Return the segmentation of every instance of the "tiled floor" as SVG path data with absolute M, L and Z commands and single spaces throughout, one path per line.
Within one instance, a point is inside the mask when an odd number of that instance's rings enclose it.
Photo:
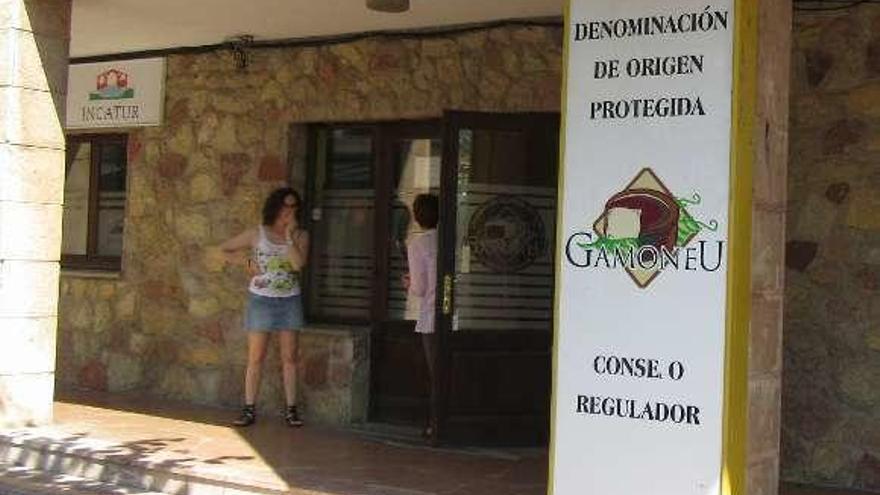
M 243 431 L 227 427 L 231 412 L 186 406 L 150 403 L 132 398 L 96 396 L 84 396 L 57 401 L 54 426 L 0 432 L 1 452 L 11 453 L 9 445 L 31 445 L 30 454 L 14 454 L 23 457 L 36 452 L 44 458 L 40 462 L 69 475 L 90 477 L 119 482 L 148 478 L 159 479 L 162 472 L 173 473 L 176 478 L 144 487 L 174 493 L 238 493 L 235 488 L 275 493 L 346 495 L 350 494 L 403 495 L 545 495 L 548 457 L 543 449 L 509 450 L 431 449 L 414 442 L 402 442 L 310 426 L 293 430 L 282 425 L 279 417 L 264 417 L 254 426 Z M 824 491 L 786 485 L 780 495 L 844 495 L 844 492 Z M 112 477 L 102 465 L 115 465 Z
M 55 451 L 72 452 L 122 465 L 135 465 L 174 471 L 188 477 L 296 493 L 413 495 L 442 494 L 487 494 L 536 495 L 545 493 L 547 456 L 545 450 L 499 451 L 479 451 L 431 449 L 414 442 L 407 443 L 376 439 L 363 435 L 308 426 L 301 429 L 290 429 L 283 425 L 280 417 L 262 417 L 256 425 L 243 430 L 226 427 L 233 413 L 192 407 L 149 404 L 128 399 L 92 397 L 78 397 L 74 400 L 56 401 L 54 426 L 1 433 L 17 441 L 42 444 Z

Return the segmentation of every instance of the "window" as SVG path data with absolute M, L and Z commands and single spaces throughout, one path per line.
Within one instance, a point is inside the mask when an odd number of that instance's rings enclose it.
M 440 173 L 440 126 L 438 121 L 402 121 L 341 125 L 312 125 L 310 135 L 310 187 L 306 195 L 312 243 L 306 290 L 307 314 L 310 321 L 359 324 L 373 321 L 400 322 L 414 319 L 418 312 L 417 302 L 408 296 L 400 277 L 407 271 L 405 239 L 417 229 L 409 213 L 412 201 L 418 193 L 439 191 Z
M 86 135 L 68 136 L 64 199 L 62 241 L 62 264 L 63 268 L 99 270 L 120 270 L 122 249 L 126 193 L 127 135 L 103 135 Z
M 314 129 L 312 136 L 315 159 L 312 190 L 310 195 L 312 240 L 312 255 L 308 295 L 309 317 L 321 321 L 342 321 L 357 322 L 368 321 L 371 313 L 374 261 L 374 204 L 375 200 L 374 177 L 374 131 L 368 127 L 322 127 Z

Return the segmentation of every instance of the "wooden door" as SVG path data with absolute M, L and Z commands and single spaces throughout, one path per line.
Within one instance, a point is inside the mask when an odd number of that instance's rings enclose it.
M 428 416 L 430 383 L 421 344 L 414 332 L 414 311 L 401 282 L 401 275 L 406 272 L 405 240 L 411 229 L 409 206 L 415 193 L 439 191 L 441 154 L 439 121 L 407 121 L 391 123 L 363 123 L 323 124 L 311 126 L 309 187 L 306 200 L 309 205 L 308 223 L 312 238 L 311 268 L 307 273 L 308 320 L 370 327 L 370 403 L 368 419 L 373 422 L 422 425 Z
M 407 272 L 406 239 L 417 229 L 411 214 L 412 200 L 420 193 L 439 193 L 441 157 L 440 122 L 404 122 L 392 124 L 382 124 L 379 128 L 377 143 L 378 175 L 376 213 L 376 245 L 377 265 L 374 298 L 375 302 L 371 343 L 371 385 L 370 420 L 377 422 L 421 426 L 425 425 L 430 413 L 430 380 L 421 342 L 413 330 L 419 303 L 409 296 L 400 279 Z
M 444 120 L 444 145 L 438 280 L 438 370 L 437 441 L 450 443 L 544 445 L 549 437 L 556 208 L 559 118 L 557 114 L 498 114 L 448 113 Z

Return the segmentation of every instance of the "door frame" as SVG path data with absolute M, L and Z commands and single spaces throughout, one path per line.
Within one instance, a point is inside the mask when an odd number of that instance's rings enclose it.
M 427 119 L 423 120 L 407 120 L 371 123 L 375 130 L 374 175 L 374 186 L 376 190 L 374 232 L 374 250 L 376 262 L 374 268 L 373 296 L 370 327 L 370 369 L 375 371 L 377 362 L 383 359 L 383 342 L 392 333 L 410 332 L 416 340 L 419 336 L 414 333 L 414 322 L 405 320 L 390 320 L 386 318 L 389 304 L 389 296 L 391 265 L 391 252 L 387 241 L 390 234 L 391 204 L 392 194 L 395 189 L 394 180 L 395 170 L 394 143 L 404 139 L 433 139 L 442 140 L 442 121 L 438 119 Z M 377 399 L 382 395 L 382 387 L 377 374 L 371 370 L 369 384 L 368 421 L 384 421 L 379 415 Z M 429 415 L 434 416 L 429 403 Z M 420 351 L 422 342 L 417 342 Z
M 382 358 L 380 341 L 385 336 L 385 326 L 413 332 L 413 322 L 385 320 L 388 301 L 390 254 L 387 242 L 390 226 L 391 194 L 394 188 L 393 182 L 394 170 L 392 147 L 395 140 L 410 138 L 428 138 L 442 140 L 442 119 L 436 117 L 416 120 L 366 121 L 335 121 L 306 123 L 306 167 L 302 185 L 304 201 L 308 208 L 305 220 L 308 229 L 313 229 L 312 209 L 317 206 L 314 194 L 317 186 L 319 158 L 326 155 L 326 150 L 319 149 L 323 141 L 319 137 L 319 133 L 340 129 L 364 129 L 370 131 L 373 139 L 372 162 L 372 185 L 375 192 L 372 248 L 375 260 L 371 275 L 370 289 L 373 295 L 370 302 L 368 318 L 362 319 L 341 318 L 329 316 L 314 317 L 310 304 L 306 304 L 307 318 L 317 323 L 365 326 L 370 329 L 368 394 L 366 408 L 368 421 L 383 421 L 376 414 L 376 399 L 382 392 L 375 373 L 375 361 Z M 313 282 L 311 274 L 307 273 L 304 279 L 304 290 L 309 291 Z M 310 259 L 314 260 L 318 246 L 314 243 L 310 243 Z
M 451 389 L 453 322 L 455 303 L 456 246 L 458 241 L 456 229 L 458 223 L 457 210 L 459 159 L 459 137 L 457 131 L 463 128 L 488 128 L 494 130 L 521 130 L 522 118 L 533 118 L 537 120 L 554 120 L 559 131 L 560 116 L 559 112 L 479 112 L 450 110 L 443 113 L 443 147 L 440 198 L 440 221 L 438 228 L 437 306 L 436 317 L 437 348 L 435 365 L 436 373 L 433 386 L 437 389 L 436 403 L 433 408 L 432 419 L 435 426 L 431 439 L 433 445 L 458 441 L 446 435 L 449 430 Z M 513 348 L 519 347 L 528 348 L 532 340 L 533 330 L 508 332 Z M 548 354 L 552 364 L 553 328 L 548 333 Z M 548 439 L 549 435 L 549 414 L 552 398 L 548 395 L 547 399 Z M 479 335 L 472 337 L 473 342 L 480 343 Z

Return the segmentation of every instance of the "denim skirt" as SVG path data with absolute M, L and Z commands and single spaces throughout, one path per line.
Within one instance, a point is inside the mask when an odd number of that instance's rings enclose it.
M 269 297 L 257 295 L 249 292 L 245 317 L 244 328 L 248 331 L 265 331 L 298 330 L 302 328 L 304 321 L 301 295 L 286 297 Z

